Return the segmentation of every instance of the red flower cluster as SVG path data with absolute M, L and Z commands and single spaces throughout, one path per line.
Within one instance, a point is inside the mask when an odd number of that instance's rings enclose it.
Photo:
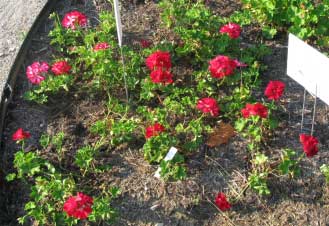
M 318 142 L 317 138 L 313 137 L 314 136 L 304 134 L 300 134 L 300 142 L 302 143 L 303 147 L 303 149 L 307 157 L 312 157 L 318 153 L 318 148 L 317 146 Z
M 53 64 L 51 69 L 54 74 L 57 75 L 68 74 L 71 69 L 71 66 L 65 61 L 58 61 Z
M 92 212 L 93 198 L 80 192 L 78 192 L 76 196 L 72 196 L 68 198 L 64 204 L 63 210 L 67 213 L 68 216 L 73 217 L 79 219 L 86 219 L 91 212 Z
M 283 82 L 279 81 L 270 81 L 267 86 L 265 90 L 265 95 L 268 99 L 273 100 L 277 100 L 281 97 L 283 93 L 285 88 L 285 84 Z
M 49 69 L 49 65 L 45 62 L 34 62 L 33 64 L 27 67 L 26 71 L 26 75 L 29 80 L 32 84 L 39 84 L 45 79 L 44 75 Z
M 66 14 L 65 15 L 62 21 L 62 26 L 66 28 L 70 28 L 74 30 L 75 30 L 77 25 L 81 27 L 83 27 L 87 25 L 87 19 L 86 15 L 78 11 L 73 11 Z
M 167 70 L 171 68 L 171 61 L 169 52 L 168 52 L 157 51 L 153 53 L 146 59 L 146 66 L 152 71 L 158 69 L 165 69 Z
M 150 76 L 153 83 L 156 83 L 169 84 L 173 83 L 173 76 L 170 72 L 171 65 L 171 61 L 169 52 L 165 52 L 157 51 L 153 53 L 146 59 L 146 65 L 151 71 L 151 72 Z
M 229 23 L 225 25 L 220 28 L 219 32 L 222 33 L 226 33 L 230 38 L 235 39 L 239 37 L 242 30 L 241 29 L 240 25 L 233 23 Z
M 213 116 L 218 116 L 219 114 L 219 110 L 220 110 L 218 106 L 217 101 L 213 98 L 203 98 L 199 100 L 198 99 L 197 105 L 197 109 L 198 109 L 204 113 L 209 113 Z
M 12 136 L 12 140 L 14 141 L 18 141 L 30 138 L 31 134 L 30 136 L 30 133 L 25 131 L 21 128 L 19 128 Z
M 147 48 L 151 46 L 152 44 L 153 43 L 148 40 L 144 39 L 143 39 L 141 41 L 140 39 L 140 44 L 142 48 Z
M 217 194 L 215 201 L 216 206 L 222 211 L 224 211 L 230 209 L 231 207 L 230 203 L 228 202 L 226 197 L 224 193 L 221 192 Z
M 249 118 L 251 116 L 258 116 L 262 118 L 266 118 L 268 114 L 268 110 L 267 107 L 260 103 L 256 103 L 254 104 L 246 104 L 246 107 L 243 109 L 241 111 L 244 118 Z
M 145 136 L 147 139 L 152 137 L 154 136 L 158 136 L 160 133 L 165 131 L 165 130 L 164 126 L 158 123 L 153 124 L 155 125 L 149 126 L 147 127 L 146 130 Z
M 151 79 L 153 83 L 158 83 L 169 84 L 173 83 L 172 74 L 168 71 L 163 71 L 162 69 L 159 69 L 152 71 L 150 75 Z
M 107 49 L 111 46 L 106 42 L 102 42 L 95 44 L 95 46 L 93 48 L 94 51 L 98 51 Z
M 237 67 L 243 67 L 248 65 L 242 63 L 237 60 L 233 60 L 228 57 L 228 56 L 219 55 L 213 59 L 209 61 L 209 69 L 211 73 L 212 77 L 217 78 L 222 78 L 226 76 L 232 75 L 234 71 Z

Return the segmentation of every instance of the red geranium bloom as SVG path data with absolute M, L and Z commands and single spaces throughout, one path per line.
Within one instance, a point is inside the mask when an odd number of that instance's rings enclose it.
M 66 28 L 70 28 L 74 30 L 75 30 L 77 25 L 81 27 L 83 27 L 87 25 L 87 19 L 86 15 L 78 11 L 73 11 L 66 14 L 65 15 L 62 21 L 62 26 Z
M 212 77 L 217 78 L 222 78 L 226 76 L 232 75 L 234 71 L 238 65 L 238 61 L 230 59 L 229 57 L 221 55 L 220 55 L 216 57 L 209 62 L 209 69 L 211 73 Z
M 49 69 L 49 65 L 45 62 L 34 62 L 33 64 L 27 67 L 26 72 L 27 77 L 32 84 L 39 84 L 46 78 L 43 76 Z
M 146 60 L 146 65 L 151 71 L 161 68 L 169 69 L 171 66 L 171 61 L 169 52 L 155 51 L 157 52 L 152 53 Z
M 246 104 L 246 107 L 243 109 L 241 111 L 244 118 L 249 118 L 251 116 L 255 116 L 257 115 L 262 118 L 266 118 L 268 114 L 268 110 L 267 107 L 260 103 L 257 103 L 253 104 Z
M 73 217 L 79 219 L 86 219 L 91 212 L 92 212 L 93 198 L 80 192 L 78 192 L 76 196 L 72 196 L 68 198 L 64 204 L 63 210 L 67 213 L 68 216 Z
M 95 46 L 93 48 L 94 51 L 104 50 L 109 48 L 111 46 L 109 44 L 105 42 L 103 42 L 95 44 Z
M 172 80 L 173 75 L 168 71 L 164 71 L 160 69 L 159 69 L 152 71 L 150 75 L 151 79 L 153 83 L 158 83 L 169 84 L 173 83 L 173 78 Z
M 30 138 L 31 134 L 30 136 L 30 133 L 25 131 L 21 128 L 19 128 L 12 136 L 12 140 L 14 141 L 18 141 Z
M 317 138 L 313 137 L 314 136 L 304 134 L 300 134 L 300 142 L 302 143 L 304 152 L 305 152 L 306 156 L 310 158 L 318 153 L 318 148 L 317 146 L 318 142 Z
M 285 84 L 283 82 L 279 81 L 270 81 L 267 86 L 265 90 L 265 96 L 269 99 L 273 100 L 277 100 L 281 97 L 283 93 L 285 88 Z
M 71 69 L 71 66 L 65 61 L 58 61 L 53 64 L 51 69 L 54 74 L 57 75 L 67 74 Z
M 161 132 L 165 131 L 165 127 L 158 123 L 153 124 L 155 125 L 149 126 L 147 127 L 146 130 L 145 136 L 147 139 L 152 137 L 154 136 L 158 136 Z
M 141 41 L 140 39 L 140 44 L 142 48 L 147 48 L 151 46 L 152 44 L 153 43 L 148 40 L 142 39 Z
M 239 37 L 241 32 L 241 28 L 240 25 L 233 23 L 229 23 L 225 25 L 220 28 L 220 33 L 226 33 L 230 38 L 235 39 Z
M 217 194 L 215 201 L 216 206 L 222 211 L 224 211 L 230 209 L 231 207 L 230 203 L 228 202 L 226 197 L 224 193 L 221 192 Z
M 213 98 L 203 98 L 199 100 L 198 99 L 197 105 L 197 109 L 198 109 L 204 113 L 209 113 L 213 116 L 218 116 L 219 114 L 219 110 L 220 110 L 218 106 L 217 101 Z

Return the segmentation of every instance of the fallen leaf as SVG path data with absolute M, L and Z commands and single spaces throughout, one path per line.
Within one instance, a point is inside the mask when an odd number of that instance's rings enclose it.
M 211 134 L 206 143 L 209 147 L 214 147 L 222 144 L 226 144 L 229 140 L 232 137 L 236 134 L 235 129 L 229 124 L 227 124 L 222 122 L 219 124 L 219 128 L 214 129 L 214 132 Z

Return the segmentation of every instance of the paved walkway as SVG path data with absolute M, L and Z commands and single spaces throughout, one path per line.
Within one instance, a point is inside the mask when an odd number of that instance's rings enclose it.
M 26 35 L 32 26 L 35 20 L 47 2 L 49 0 L 0 0 L 0 92 L 1 96 L 7 80 L 9 73 L 17 55 Z

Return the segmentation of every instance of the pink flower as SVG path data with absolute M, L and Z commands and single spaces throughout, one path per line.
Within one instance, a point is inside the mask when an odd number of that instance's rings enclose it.
M 222 211 L 224 211 L 230 209 L 231 207 L 230 203 L 228 202 L 226 197 L 224 193 L 220 192 L 221 193 L 218 193 L 215 199 L 215 203 L 218 208 Z
M 157 52 L 152 53 L 146 60 L 146 65 L 151 71 L 162 68 L 163 69 L 167 69 L 167 70 L 171 68 L 171 61 L 169 52 L 155 51 Z
M 105 42 L 103 42 L 95 44 L 95 46 L 93 48 L 94 51 L 104 50 L 109 48 L 111 46 L 109 44 Z
M 215 117 L 219 115 L 219 110 L 220 110 L 218 106 L 217 101 L 213 98 L 203 98 L 199 100 L 198 100 L 196 108 L 198 109 L 204 113 L 209 113 L 213 116 Z
M 234 60 L 233 60 L 237 67 L 247 67 L 248 65 L 239 61 L 236 59 Z
M 231 39 L 235 39 L 239 37 L 242 30 L 241 29 L 240 25 L 233 23 L 229 23 L 225 25 L 220 28 L 220 33 L 226 33 Z
M 155 83 L 169 84 L 173 83 L 173 78 L 172 80 L 173 75 L 168 71 L 164 71 L 160 69 L 158 69 L 153 71 L 152 71 L 150 75 L 152 82 Z
M 300 142 L 302 143 L 303 147 L 303 149 L 307 157 L 312 157 L 318 153 L 318 142 L 317 138 L 313 137 L 314 136 L 304 134 L 300 134 Z
M 64 204 L 63 209 L 67 214 L 68 216 L 73 217 L 79 219 L 86 219 L 91 212 L 92 212 L 93 198 L 80 192 L 78 192 L 76 196 L 72 196 L 68 198 Z
M 279 81 L 270 81 L 267 86 L 265 90 L 265 95 L 268 99 L 273 100 L 277 100 L 281 97 L 283 93 L 285 88 L 285 84 L 283 82 Z
M 268 110 L 267 107 L 260 103 L 256 103 L 254 104 L 246 104 L 246 107 L 243 109 L 241 111 L 244 118 L 249 118 L 251 116 L 258 116 L 262 118 L 266 118 L 268 114 Z
M 153 43 L 148 40 L 144 39 L 143 39 L 141 41 L 140 39 L 140 44 L 142 48 L 147 48 L 151 46 L 152 44 Z
M 14 141 L 18 141 L 30 138 L 31 134 L 30 136 L 30 133 L 25 131 L 21 128 L 19 128 L 12 136 L 12 140 Z
M 234 71 L 238 65 L 244 65 L 240 63 L 237 63 L 240 61 L 230 59 L 229 57 L 221 55 L 220 55 L 216 57 L 209 62 L 209 70 L 211 73 L 212 77 L 217 78 L 222 78 L 226 76 L 232 75 Z
M 152 137 L 154 136 L 158 136 L 160 133 L 165 131 L 165 127 L 158 123 L 153 124 L 155 125 L 149 126 L 147 127 L 146 130 L 145 136 L 147 139 Z
M 71 66 L 65 61 L 58 61 L 53 64 L 51 69 L 54 74 L 57 75 L 68 74 L 71 69 Z
M 27 67 L 26 71 L 26 75 L 29 80 L 32 84 L 39 84 L 45 79 L 44 75 L 49 69 L 49 65 L 45 62 L 34 62 L 33 64 Z
M 81 27 L 83 27 L 87 25 L 87 17 L 82 13 L 78 11 L 73 11 L 66 14 L 65 15 L 62 21 L 62 26 L 66 28 L 70 28 L 73 30 L 75 30 L 77 25 Z

